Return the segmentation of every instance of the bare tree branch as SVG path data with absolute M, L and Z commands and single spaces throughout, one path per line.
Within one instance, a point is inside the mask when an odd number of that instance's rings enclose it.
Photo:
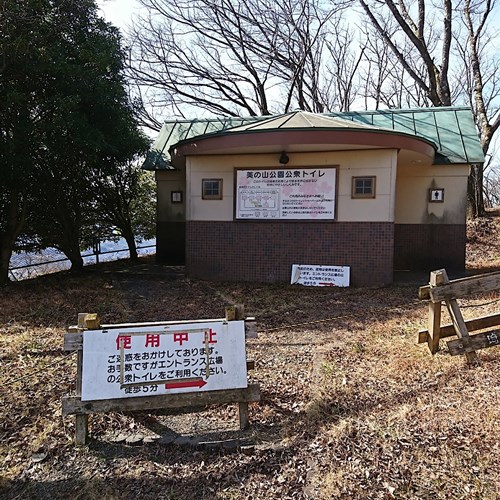
M 500 66 L 489 31 L 496 0 L 463 0 L 457 3 L 450 0 L 439 0 L 434 2 L 418 0 L 413 5 L 403 0 L 359 0 L 367 17 L 394 55 L 403 72 L 385 72 L 389 82 L 398 82 L 397 89 L 407 92 L 409 78 L 422 91 L 434 106 L 449 106 L 457 102 L 466 103 L 472 107 L 480 135 L 484 154 L 488 151 L 492 139 L 500 124 L 499 100 Z M 482 212 L 482 165 L 473 167 L 473 184 L 470 190 L 470 198 L 478 215 Z M 370 85 L 377 90 L 377 103 L 384 102 L 391 106 L 392 97 L 384 94 L 389 86 L 387 82 Z M 441 20 L 441 32 L 435 31 L 433 25 L 436 18 Z M 420 92 L 407 94 L 412 102 L 421 97 Z M 392 19 L 400 29 L 398 33 L 393 28 Z M 400 93 L 397 100 L 401 102 L 404 94 Z M 373 56 L 373 49 L 369 48 L 370 56 Z M 395 75 L 400 74 L 399 82 Z
M 267 0 L 138 0 L 148 11 L 148 15 L 138 19 L 129 36 L 131 50 L 129 77 L 136 88 L 140 86 L 152 89 L 148 93 L 140 92 L 137 102 L 152 106 L 164 96 L 164 102 L 171 108 L 191 106 L 213 114 L 236 115 L 263 115 L 288 110 L 295 107 L 313 111 L 325 111 L 330 100 L 325 91 L 333 75 L 325 75 L 325 42 L 333 24 L 342 22 L 336 13 L 353 0 L 344 0 L 327 10 L 322 0 L 285 0 L 279 3 Z M 144 120 L 148 120 L 148 113 L 140 113 Z

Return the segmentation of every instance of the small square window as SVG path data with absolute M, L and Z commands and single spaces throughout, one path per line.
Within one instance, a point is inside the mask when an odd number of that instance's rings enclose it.
M 222 179 L 202 179 L 202 199 L 207 200 L 222 200 Z
M 367 177 L 352 177 L 352 198 L 375 198 L 375 176 L 371 176 Z

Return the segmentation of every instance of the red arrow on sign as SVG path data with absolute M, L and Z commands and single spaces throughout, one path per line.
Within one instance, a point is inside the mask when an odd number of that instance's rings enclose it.
M 170 389 L 187 388 L 196 387 L 200 388 L 206 385 L 208 383 L 203 380 L 204 379 L 200 379 L 198 380 L 180 381 L 176 382 L 166 383 L 165 386 L 166 389 Z
M 334 287 L 337 286 L 333 283 L 327 282 L 320 282 L 317 284 L 325 286 L 330 286 Z

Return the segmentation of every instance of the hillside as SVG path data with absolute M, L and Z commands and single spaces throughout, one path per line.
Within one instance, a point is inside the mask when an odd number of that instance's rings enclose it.
M 483 272 L 487 270 L 495 270 L 500 269 L 500 217 L 498 211 L 491 211 L 488 216 L 468 221 L 467 232 L 467 239 L 466 262 L 467 268 L 471 271 L 478 270 L 478 272 Z

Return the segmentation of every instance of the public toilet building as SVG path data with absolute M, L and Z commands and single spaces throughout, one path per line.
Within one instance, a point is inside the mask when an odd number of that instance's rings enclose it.
M 394 270 L 427 270 L 440 267 L 463 269 L 465 265 L 467 185 L 470 165 L 484 161 L 471 111 L 467 108 L 432 108 L 426 109 L 318 114 L 299 111 L 279 116 L 175 121 L 165 123 L 143 167 L 155 171 L 157 183 L 157 257 L 160 262 L 185 264 L 187 275 L 203 279 L 274 282 L 289 282 L 293 264 L 309 265 L 349 266 L 352 285 L 391 284 Z

